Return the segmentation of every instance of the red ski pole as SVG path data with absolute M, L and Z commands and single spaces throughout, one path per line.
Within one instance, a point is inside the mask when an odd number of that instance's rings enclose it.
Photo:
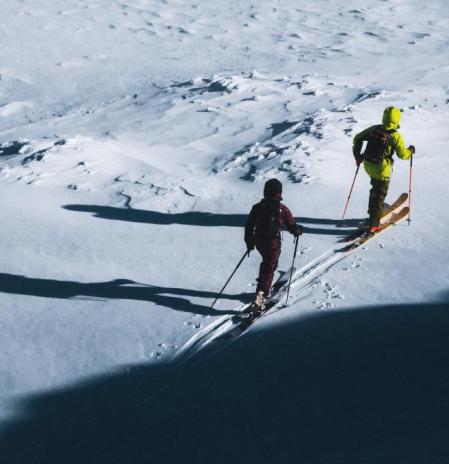
M 409 201 L 409 205 L 408 203 L 409 209 L 408 223 L 410 226 L 411 218 L 411 200 L 412 186 L 412 182 L 413 162 L 413 153 L 410 158 L 410 164 L 409 183 L 409 195 L 408 199 Z
M 345 216 L 348 205 L 350 200 L 355 182 L 358 172 L 359 172 L 360 164 L 358 164 L 357 167 L 355 175 L 352 183 L 348 197 L 341 220 L 343 221 Z

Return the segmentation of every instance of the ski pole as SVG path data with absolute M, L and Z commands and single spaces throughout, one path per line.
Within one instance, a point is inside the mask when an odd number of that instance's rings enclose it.
M 295 245 L 293 257 L 292 261 L 292 265 L 290 271 L 291 271 L 290 274 L 289 282 L 287 290 L 286 303 L 287 306 L 288 302 L 289 294 L 291 283 L 294 266 L 295 258 L 296 258 L 299 236 L 296 236 L 295 239 Z
M 355 175 L 352 183 L 348 197 L 341 220 L 343 221 L 345 216 L 348 205 L 350 200 L 355 182 L 358 172 L 359 172 L 360 164 L 358 164 L 357 167 Z
M 410 158 L 410 164 L 409 183 L 409 198 L 408 196 L 409 204 L 409 212 L 408 223 L 410 226 L 411 218 L 411 200 L 412 186 L 412 182 L 413 162 L 413 153 Z
M 219 293 L 212 304 L 210 308 L 211 309 L 212 309 L 219 298 L 234 275 L 238 268 L 239 268 L 243 261 L 248 255 L 249 258 L 250 251 L 246 251 L 243 256 L 240 260 L 236 267 L 228 279 Z

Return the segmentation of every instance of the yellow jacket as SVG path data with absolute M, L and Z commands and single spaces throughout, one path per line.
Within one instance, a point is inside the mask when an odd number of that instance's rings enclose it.
M 380 164 L 364 161 L 364 167 L 369 176 L 377 180 L 389 180 L 391 176 L 391 168 L 393 164 L 393 154 L 395 153 L 400 159 L 407 160 L 411 157 L 412 153 L 406 146 L 402 135 L 395 129 L 399 128 L 401 113 L 399 109 L 395 107 L 388 107 L 384 110 L 382 122 L 383 127 L 387 130 L 395 130 L 391 134 L 386 150 L 385 157 Z M 368 141 L 372 133 L 377 126 L 373 125 L 354 136 L 353 143 L 353 154 L 355 158 L 360 157 L 363 141 Z

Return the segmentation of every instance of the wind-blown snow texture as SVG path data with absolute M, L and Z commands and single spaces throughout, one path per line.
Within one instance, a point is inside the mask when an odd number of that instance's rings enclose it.
M 443 332 L 449 322 L 441 306 L 430 305 L 448 299 L 447 194 L 449 125 L 448 9 L 445 1 L 390 0 L 382 1 L 281 1 L 111 0 L 4 0 L 0 6 L 0 206 L 3 219 L 0 224 L 0 449 L 3 462 L 120 462 L 128 455 L 135 462 L 148 462 L 152 446 L 161 453 L 165 423 L 172 412 L 166 388 L 182 377 L 192 393 L 197 381 L 219 373 L 210 366 L 217 362 L 226 374 L 220 383 L 192 395 L 192 404 L 201 409 L 198 422 L 180 421 L 179 436 L 192 426 L 203 440 L 196 458 L 190 441 L 170 452 L 165 462 L 235 462 L 276 461 L 274 449 L 283 446 L 282 463 L 290 455 L 308 462 L 431 462 L 447 462 L 447 426 L 438 414 L 429 412 L 419 426 L 420 412 L 447 406 L 447 358 L 435 356 L 435 348 L 445 349 Z M 222 333 L 224 325 L 252 298 L 259 261 L 255 252 L 246 260 L 214 310 L 208 308 L 244 251 L 242 226 L 252 204 L 259 200 L 265 180 L 277 176 L 284 184 L 284 199 L 305 229 L 296 263 L 307 275 L 292 290 L 292 305 L 261 320 L 238 343 L 190 371 L 182 362 L 186 347 L 204 347 L 197 340 Z M 351 152 L 352 136 L 360 130 L 379 121 L 385 105 L 403 109 L 401 131 L 407 143 L 415 145 L 411 224 L 403 223 L 342 261 L 327 260 L 340 238 L 350 233 L 366 214 L 369 178 L 360 173 L 343 228 L 339 220 L 355 170 Z M 267 428 L 275 428 L 263 449 L 264 428 L 258 429 L 257 395 L 283 410 Z M 387 201 L 408 190 L 409 163 L 396 161 Z M 104 426 L 111 421 L 129 423 L 138 408 L 137 425 L 152 431 L 145 439 L 131 426 L 135 439 L 116 442 L 122 430 Z M 335 433 L 338 420 L 355 434 L 341 447 L 324 445 Z M 242 377 L 240 389 L 225 382 L 246 369 L 237 359 L 239 354 L 258 367 Z M 279 269 L 288 269 L 293 252 L 292 236 L 285 234 Z M 84 420 L 101 430 L 99 451 L 82 431 Z M 422 397 L 407 388 L 415 381 L 411 365 L 423 371 Z M 314 404 L 334 402 L 348 407 L 312 408 L 303 395 L 314 395 Z M 69 435 L 69 426 L 47 427 L 56 410 L 58 421 L 77 424 Z M 285 382 L 271 382 L 270 377 L 284 378 L 276 363 L 292 366 Z M 197 349 L 190 362 L 199 363 L 208 350 Z M 322 434 L 323 446 L 314 448 L 311 433 Z M 210 429 L 215 420 L 219 433 L 229 434 L 218 441 Z M 384 331 L 391 336 L 387 350 L 380 348 Z M 156 379 L 146 398 L 140 386 Z M 307 357 L 319 339 L 320 356 Z M 373 378 L 359 375 L 374 364 Z M 336 387 L 338 366 L 343 370 L 342 384 Z M 244 455 L 229 450 L 249 444 Z M 252 403 L 246 413 L 243 399 L 249 394 Z M 361 444 L 354 438 L 362 430 L 367 434 Z M 389 422 L 388 432 L 381 433 L 380 422 Z M 354 336 L 354 356 L 346 344 Z M 391 378 L 390 368 L 398 372 L 398 382 Z M 372 400 L 378 390 L 383 391 L 380 401 Z M 308 318 L 319 318 L 319 324 L 307 324 Z M 212 400 L 215 413 L 206 411 Z M 239 408 L 230 405 L 236 396 Z

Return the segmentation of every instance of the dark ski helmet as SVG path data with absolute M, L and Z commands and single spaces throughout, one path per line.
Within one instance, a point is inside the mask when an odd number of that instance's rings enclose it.
M 267 199 L 271 199 L 275 198 L 281 200 L 282 198 L 282 183 L 277 179 L 274 178 L 267 181 L 264 186 L 264 198 Z

